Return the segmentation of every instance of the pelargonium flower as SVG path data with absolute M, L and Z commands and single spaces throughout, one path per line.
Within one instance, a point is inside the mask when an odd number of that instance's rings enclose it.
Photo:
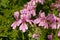
M 33 21 L 34 24 L 38 24 L 40 26 L 44 26 L 44 28 L 48 28 L 47 19 L 46 21 L 45 13 L 43 12 L 39 12 L 39 17 Z
M 24 15 L 21 15 L 21 19 L 19 21 L 21 25 L 20 24 L 19 30 L 22 30 L 22 32 L 26 32 L 24 31 L 28 30 L 28 26 L 27 26 L 26 22 L 29 22 L 32 26 L 32 21 L 30 20 L 28 16 Z
M 19 26 L 18 18 L 19 14 L 18 10 L 17 12 L 14 12 L 14 18 L 17 20 L 13 23 L 12 23 L 11 27 L 14 29 L 17 27 L 15 26 Z
M 49 27 L 53 28 L 51 29 L 56 29 L 56 16 L 53 14 L 48 14 L 47 19 L 49 23 Z
M 25 15 L 24 14 L 26 15 L 29 14 L 31 17 L 31 15 L 35 16 L 36 14 L 35 10 L 36 6 L 34 5 L 26 4 L 28 5 L 24 5 L 25 8 L 21 10 L 20 11 L 21 15 Z M 31 2 L 31 4 L 32 4 L 32 3 Z
M 26 22 L 29 22 L 32 26 L 32 20 L 30 20 L 30 16 L 27 14 L 28 15 L 23 14 L 25 15 L 20 15 L 21 17 L 21 19 L 19 19 L 18 15 L 19 17 L 19 12 L 14 12 L 14 18 L 17 20 L 13 23 L 12 24 L 11 26 L 14 30 L 18 25 L 19 27 L 20 25 L 19 30 L 22 30 L 22 32 L 26 32 L 24 31 L 28 30 L 28 25 L 27 27 Z
M 48 38 L 48 40 L 52 40 L 52 35 L 51 34 L 47 36 Z

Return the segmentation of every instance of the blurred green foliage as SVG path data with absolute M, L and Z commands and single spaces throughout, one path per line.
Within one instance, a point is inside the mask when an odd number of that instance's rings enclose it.
M 29 30 L 27 32 L 23 33 L 19 30 L 15 29 L 16 30 L 12 30 L 11 26 L 12 22 L 16 21 L 15 20 L 13 16 L 14 12 L 16 11 L 20 11 L 23 7 L 23 5 L 27 3 L 29 0 L 0 0 L 0 40 L 36 40 L 32 38 L 31 37 L 31 33 L 32 33 L 36 30 L 34 28 L 30 27 L 29 26 Z M 44 5 L 42 5 L 39 3 L 37 4 L 36 11 L 37 9 L 36 13 L 38 14 L 39 11 L 42 10 L 46 13 L 47 16 L 48 13 L 52 13 L 51 12 L 55 14 L 58 15 L 58 14 L 57 10 L 53 10 L 53 12 L 52 12 L 50 8 L 50 4 L 53 2 L 55 2 L 55 0 L 44 0 L 46 1 Z M 48 40 L 45 38 L 47 38 L 46 34 L 47 36 L 47 32 L 49 32 L 49 29 L 48 31 L 44 29 L 42 29 L 38 32 L 40 32 L 41 30 L 42 34 L 39 38 L 39 40 Z M 56 34 L 53 36 L 56 36 L 52 39 L 55 40 L 59 40 L 57 36 L 57 30 L 56 32 L 55 30 Z M 28 24 L 27 24 L 28 26 L 30 25 Z

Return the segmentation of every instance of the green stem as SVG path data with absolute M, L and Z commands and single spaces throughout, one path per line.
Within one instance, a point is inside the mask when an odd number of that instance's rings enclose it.
M 22 33 L 22 40 L 24 40 L 24 33 Z

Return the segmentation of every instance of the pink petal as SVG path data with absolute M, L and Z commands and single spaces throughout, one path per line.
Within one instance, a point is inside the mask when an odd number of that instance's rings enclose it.
M 56 23 L 52 23 L 50 26 L 52 29 L 56 29 Z
M 48 29 L 48 23 L 45 23 L 44 26 L 44 28 Z
M 17 11 L 18 12 L 14 12 L 14 17 L 17 21 L 18 20 L 19 12 Z
M 31 27 L 32 25 L 32 20 L 30 20 L 26 19 L 26 21 L 30 23 Z
M 36 14 L 35 10 L 31 10 L 32 15 L 35 16 L 36 16 Z
M 45 17 L 45 12 L 41 12 L 40 10 L 39 15 L 41 17 Z
M 40 26 L 44 26 L 44 22 L 40 22 L 39 25 Z
M 27 23 L 22 23 L 20 27 L 19 26 L 19 30 L 22 30 L 22 32 L 26 32 L 24 31 L 28 30 L 28 28 L 26 24 Z
M 12 28 L 15 29 L 17 27 L 15 26 Z
M 17 26 L 19 26 L 22 22 L 21 18 L 20 20 L 17 21 Z
M 34 24 L 38 24 L 40 22 L 39 19 L 40 18 L 35 19 L 33 22 Z
M 60 37 L 60 29 L 58 32 L 58 36 Z
M 16 21 L 14 23 L 13 22 L 11 26 L 14 30 L 15 29 L 17 25 L 16 26 Z

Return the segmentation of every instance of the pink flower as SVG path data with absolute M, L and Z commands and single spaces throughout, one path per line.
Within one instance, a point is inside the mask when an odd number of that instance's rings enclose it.
M 45 13 L 44 12 L 40 12 L 39 15 L 39 17 L 33 21 L 34 24 L 38 24 L 40 26 L 44 26 L 44 28 L 48 28 L 47 19 L 46 21 Z
M 58 36 L 60 37 L 60 29 L 58 32 Z
M 22 30 L 22 32 L 26 32 L 24 31 L 28 30 L 28 25 L 27 27 L 26 22 L 29 22 L 32 26 L 32 20 L 30 20 L 30 17 L 28 13 L 27 15 L 25 14 L 22 15 L 21 13 L 20 17 L 21 15 L 20 19 L 18 18 L 19 14 L 18 12 L 14 12 L 14 16 L 16 20 L 14 23 L 13 22 L 11 26 L 14 30 L 17 26 L 21 26 L 19 28 L 19 30 Z M 20 20 L 17 20 L 18 19 Z
M 27 27 L 26 22 L 29 22 L 32 26 L 32 22 L 29 17 L 25 15 L 21 15 L 21 18 L 19 22 L 22 22 L 19 24 L 21 24 L 19 28 L 19 30 L 22 30 L 22 32 L 26 32 L 24 31 L 28 30 L 28 25 Z
M 48 40 L 52 40 L 52 35 L 48 35 Z
M 53 28 L 51 29 L 56 29 L 56 16 L 53 14 L 48 14 L 47 19 L 49 23 L 49 27 Z
M 21 10 L 20 11 L 21 15 L 25 15 L 23 14 L 28 15 L 31 17 L 31 13 L 34 17 L 36 15 L 35 8 L 34 10 L 35 6 L 26 6 L 28 7 Z
M 24 5 L 24 9 L 20 10 L 21 15 L 29 15 L 31 18 L 31 14 L 34 16 L 36 16 L 35 7 L 36 9 L 35 3 L 36 5 L 35 0 L 32 0 L 30 1 L 26 4 Z
M 47 19 L 46 21 L 45 13 L 40 11 L 39 14 L 40 21 L 39 26 L 44 26 L 44 28 L 48 28 Z
M 56 16 L 53 14 L 48 14 L 47 19 L 49 21 L 52 23 L 56 22 Z

